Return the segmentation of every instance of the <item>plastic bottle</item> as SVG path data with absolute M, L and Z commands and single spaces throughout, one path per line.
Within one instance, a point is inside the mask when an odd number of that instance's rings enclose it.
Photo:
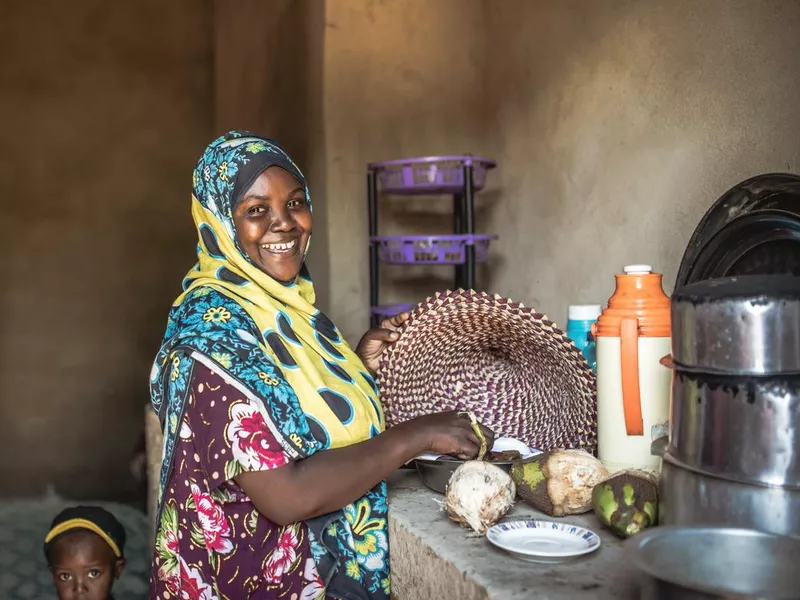
M 600 305 L 569 305 L 568 310 L 567 335 L 575 344 L 578 349 L 582 351 L 588 343 L 588 336 L 590 332 L 592 324 L 597 320 L 602 310 Z

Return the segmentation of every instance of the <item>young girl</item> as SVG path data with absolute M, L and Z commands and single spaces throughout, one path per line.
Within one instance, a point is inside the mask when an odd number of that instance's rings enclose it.
M 114 581 L 120 577 L 125 564 L 123 552 L 126 536 L 125 529 L 112 514 L 99 507 L 79 506 L 64 510 L 56 516 L 45 539 L 44 550 L 53 578 L 59 600 L 73 600 L 79 598 L 86 600 L 113 600 L 111 592 Z

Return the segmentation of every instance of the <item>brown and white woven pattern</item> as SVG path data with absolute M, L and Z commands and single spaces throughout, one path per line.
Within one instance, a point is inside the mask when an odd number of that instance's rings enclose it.
M 497 435 L 516 438 L 531 447 L 546 450 L 561 448 L 582 448 L 593 453 L 596 448 L 596 379 L 581 353 L 567 336 L 544 315 L 507 299 L 473 291 L 458 290 L 439 293 L 419 305 L 402 329 L 400 338 L 386 350 L 381 359 L 377 379 L 388 427 L 419 416 L 449 410 L 470 411 Z

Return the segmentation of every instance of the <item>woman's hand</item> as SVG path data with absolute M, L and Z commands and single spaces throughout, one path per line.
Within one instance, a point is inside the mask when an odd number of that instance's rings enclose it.
M 278 525 L 286 525 L 335 511 L 355 501 L 398 468 L 423 452 L 451 455 L 466 460 L 475 458 L 480 448 L 480 441 L 472 428 L 469 418 L 456 412 L 445 412 L 418 418 L 399 424 L 368 440 L 345 447 L 318 452 L 307 458 L 271 470 L 244 472 L 234 479 L 252 500 L 257 510 Z M 488 428 L 480 426 L 490 449 L 493 445 L 494 435 Z
M 361 359 L 369 371 L 374 374 L 377 370 L 381 353 L 390 344 L 395 342 L 399 337 L 399 329 L 410 317 L 409 312 L 404 312 L 383 321 L 379 327 L 369 330 L 360 340 L 355 350 L 356 353 Z
M 423 451 L 441 455 L 450 455 L 466 460 L 474 459 L 480 450 L 481 442 L 472 427 L 469 417 L 463 413 L 455 411 L 450 411 L 420 417 L 404 423 L 397 427 L 407 427 L 410 435 L 419 436 Z M 480 429 L 486 440 L 488 449 L 491 450 L 494 442 L 494 433 L 488 428 L 479 423 Z

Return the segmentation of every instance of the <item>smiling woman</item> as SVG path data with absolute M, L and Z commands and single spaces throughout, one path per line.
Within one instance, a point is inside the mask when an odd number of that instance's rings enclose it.
M 238 242 L 253 263 L 274 279 L 284 283 L 292 282 L 300 272 L 309 243 L 312 229 L 312 217 L 303 185 L 285 169 L 278 166 L 271 166 L 261 173 L 237 204 L 233 217 Z
M 312 231 L 312 204 L 304 176 L 288 155 L 276 143 L 251 133 L 233 131 L 210 144 L 195 169 L 192 212 L 199 233 L 198 263 L 184 278 L 184 293 L 174 302 L 151 376 L 151 398 L 163 426 L 165 441 L 151 587 L 151 598 L 272 598 L 373 600 L 387 598 L 390 594 L 386 475 L 425 451 L 473 458 L 481 445 L 468 420 L 453 412 L 425 416 L 384 431 L 384 417 L 372 375 L 382 351 L 392 342 L 409 315 L 399 315 L 366 333 L 354 351 L 329 319 L 314 306 L 314 289 L 305 262 Z

